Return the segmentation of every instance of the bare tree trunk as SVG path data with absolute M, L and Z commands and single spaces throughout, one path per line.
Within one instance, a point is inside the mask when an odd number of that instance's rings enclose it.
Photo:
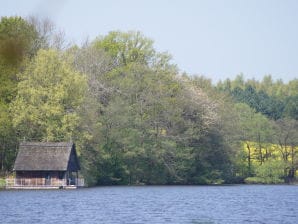
M 263 163 L 263 156 L 262 151 L 261 138 L 260 133 L 258 133 L 258 137 L 259 151 L 260 161 L 260 165 L 264 164 Z

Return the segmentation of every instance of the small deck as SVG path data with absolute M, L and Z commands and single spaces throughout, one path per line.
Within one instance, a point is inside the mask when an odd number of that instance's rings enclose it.
M 75 189 L 83 187 L 81 185 L 81 187 L 74 185 L 70 185 L 66 186 L 6 186 L 6 189 L 10 189 L 21 190 L 21 189 L 28 190 L 43 190 L 60 189 Z
M 5 188 L 8 189 L 26 189 L 30 190 L 35 189 L 74 189 L 81 188 L 85 186 L 84 179 L 82 178 L 78 178 L 74 179 L 71 183 L 67 183 L 67 181 L 66 180 L 56 181 L 50 182 L 52 181 L 47 181 L 47 183 L 42 184 L 40 181 L 32 179 L 23 179 L 11 178 L 7 178 L 6 180 L 6 184 Z

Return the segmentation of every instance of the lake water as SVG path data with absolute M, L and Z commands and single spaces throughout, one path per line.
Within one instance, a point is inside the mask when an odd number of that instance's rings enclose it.
M 151 186 L 129 187 L 102 187 L 73 190 L 44 190 L 0 191 L 0 224 L 35 223 L 84 223 L 88 224 L 99 223 L 174 223 L 189 223 L 198 224 L 225 223 L 229 224 L 236 223 L 243 223 L 294 224 L 298 223 L 298 186 L 246 185 L 236 185 L 234 186 Z

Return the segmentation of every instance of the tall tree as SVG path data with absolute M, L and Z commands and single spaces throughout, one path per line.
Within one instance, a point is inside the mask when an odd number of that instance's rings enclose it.
M 286 119 L 288 118 L 284 119 L 281 119 L 276 122 L 275 135 L 276 144 L 278 145 L 278 149 L 280 153 L 280 156 L 286 165 L 285 169 L 284 170 L 284 176 L 286 181 L 288 182 L 293 180 L 295 176 L 296 172 L 298 168 L 297 154 L 298 136 L 298 124 L 297 120 L 291 119 Z
M 33 53 L 32 50 L 34 40 L 36 39 L 38 35 L 35 27 L 22 18 L 20 17 L 2 17 L 0 24 L 0 51 L 1 59 L 7 61 L 5 62 L 14 64 L 18 63 L 23 59 L 25 55 L 30 55 Z
M 15 153 L 17 143 L 16 136 L 12 123 L 12 118 L 9 110 L 9 106 L 16 96 L 18 79 L 16 74 L 22 69 L 27 58 L 32 56 L 33 53 L 32 48 L 34 40 L 37 36 L 37 32 L 33 26 L 25 20 L 20 17 L 2 17 L 0 23 L 0 84 L 1 82 L 0 90 L 0 128 L 1 126 L 0 135 L 0 168 L 3 172 L 11 169 L 11 168 Z
M 78 111 L 84 99 L 86 88 L 86 80 L 84 76 L 72 69 L 72 63 L 70 59 L 65 57 L 56 51 L 52 50 L 40 50 L 34 59 L 23 72 L 19 74 L 18 93 L 16 98 L 11 107 L 11 111 L 13 115 L 13 123 L 17 130 L 19 137 L 28 139 L 57 141 L 60 140 L 68 140 L 72 137 L 74 137 L 74 133 L 80 122 Z
M 153 41 L 143 36 L 140 32 L 136 32 L 132 31 L 128 32 L 112 31 L 107 36 L 97 38 L 93 43 L 96 48 L 100 48 L 105 50 L 114 60 L 117 65 L 127 65 L 132 62 L 135 62 L 143 64 L 149 64 L 155 55 L 155 51 L 153 47 Z
M 253 166 L 252 161 L 258 161 L 260 165 L 263 163 L 267 155 L 266 151 L 266 147 L 268 143 L 272 143 L 272 138 L 274 133 L 272 132 L 273 126 L 271 122 L 263 114 L 257 113 L 251 108 L 245 104 L 235 104 L 238 112 L 238 116 L 233 119 L 238 123 L 239 127 L 239 140 L 245 143 L 247 154 L 244 159 L 247 161 L 248 171 L 248 175 L 253 175 Z

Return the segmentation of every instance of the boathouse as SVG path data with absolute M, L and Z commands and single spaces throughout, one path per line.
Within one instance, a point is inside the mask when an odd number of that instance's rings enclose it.
M 9 180 L 7 183 L 7 188 L 28 189 L 42 189 L 46 188 L 50 189 L 55 188 L 75 188 L 84 186 L 84 180 L 79 177 L 79 173 L 80 167 L 76 151 L 75 144 L 71 142 L 21 142 L 19 148 L 19 149 L 14 166 L 14 178 Z

